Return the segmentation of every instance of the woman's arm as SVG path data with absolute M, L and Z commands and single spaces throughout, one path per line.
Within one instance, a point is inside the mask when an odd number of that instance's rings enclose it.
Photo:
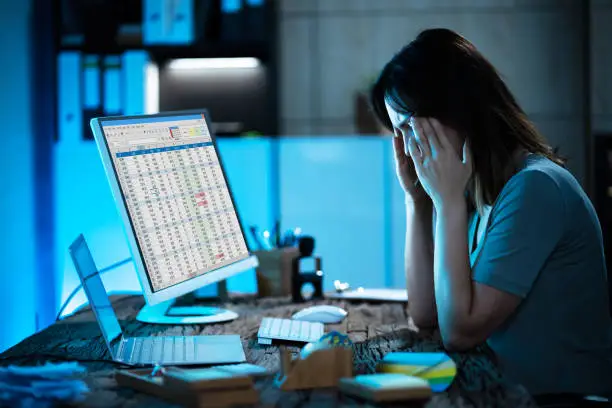
M 439 322 L 441 335 L 446 348 L 452 350 L 465 350 L 471 348 L 484 341 L 516 308 L 522 298 L 473 281 L 469 258 L 467 212 L 465 200 L 461 201 L 442 204 L 437 209 L 440 213 L 435 232 L 436 246 L 434 262 L 435 295 L 439 312 Z
M 460 200 L 459 202 L 442 204 L 436 209 L 439 213 L 435 229 L 436 246 L 434 256 L 434 271 L 435 293 L 439 310 L 440 328 L 442 337 L 445 343 L 456 343 L 458 327 L 470 312 L 472 293 L 471 269 L 469 263 L 467 216 L 467 206 L 465 200 Z
M 563 197 L 553 178 L 538 171 L 527 171 L 513 178 L 504 188 L 490 217 L 491 221 L 475 264 L 470 269 L 467 244 L 467 218 L 456 209 L 461 204 L 439 205 L 440 212 L 435 235 L 436 241 L 434 266 L 435 286 L 440 328 L 445 345 L 448 349 L 465 350 L 483 342 L 512 314 L 529 292 L 539 273 L 562 236 L 565 214 Z
M 417 327 L 422 328 L 434 327 L 437 323 L 437 316 L 434 292 L 433 257 L 434 250 L 433 243 L 433 230 L 432 226 L 433 216 L 433 206 L 430 199 L 416 201 L 406 198 L 406 220 L 405 267 L 409 305 L 409 313 Z
M 497 326 L 509 317 L 519 304 L 522 293 L 515 293 L 506 286 L 488 285 L 489 281 L 478 277 L 479 273 L 474 273 L 474 278 L 485 284 L 473 282 L 468 250 L 467 205 L 465 195 L 465 188 L 471 176 L 472 166 L 471 153 L 465 141 L 462 157 L 458 156 L 454 147 L 450 142 L 442 125 L 434 119 L 412 119 L 416 137 L 410 141 L 409 152 L 414 161 L 418 177 L 427 193 L 431 197 L 438 218 L 435 229 L 434 274 L 435 297 L 440 330 L 445 346 L 450 349 L 467 349 L 485 340 Z M 500 211 L 497 218 L 493 213 L 493 221 L 497 220 L 498 227 L 487 230 L 487 240 L 481 253 L 492 261 L 483 267 L 489 273 L 496 272 L 500 265 L 496 260 L 502 260 L 510 272 L 504 271 L 502 280 L 516 274 L 517 265 L 534 266 L 550 253 L 534 246 L 520 256 L 516 256 L 516 239 L 521 240 L 527 232 L 542 231 L 539 222 L 521 220 L 509 211 Z M 535 182 L 533 190 L 522 186 L 516 191 L 518 197 L 539 196 L 550 191 L 542 191 L 542 187 Z M 540 220 L 548 218 L 542 216 L 542 207 L 546 212 L 546 206 L 540 207 L 536 214 L 531 214 L 532 208 L 514 203 L 511 207 L 520 208 L 519 213 L 540 216 Z M 501 245 L 491 245 L 489 234 L 497 235 Z M 529 277 L 536 273 L 540 269 L 530 268 Z M 517 225 L 526 226 L 528 230 L 520 231 Z M 500 197 L 500 204 L 507 201 Z

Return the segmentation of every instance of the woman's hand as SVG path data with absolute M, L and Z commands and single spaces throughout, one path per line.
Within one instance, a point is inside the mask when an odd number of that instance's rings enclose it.
M 405 144 L 405 137 L 414 138 L 408 136 L 408 132 L 401 132 L 396 130 L 396 132 L 393 138 L 393 146 L 395 155 L 396 169 L 397 176 L 401 186 L 405 193 L 407 199 L 416 203 L 428 198 L 419 181 L 413 160 L 406 151 Z
M 465 199 L 465 192 L 467 184 L 472 174 L 472 162 L 471 153 L 466 141 L 463 145 L 463 160 L 459 155 L 451 143 L 443 126 L 438 120 L 431 118 L 413 118 L 411 124 L 414 131 L 415 137 L 409 139 L 408 149 L 415 166 L 416 173 L 426 193 L 430 196 L 435 207 L 439 209 L 442 205 Z

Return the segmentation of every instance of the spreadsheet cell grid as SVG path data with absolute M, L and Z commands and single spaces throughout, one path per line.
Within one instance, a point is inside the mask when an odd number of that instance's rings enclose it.
M 248 251 L 215 148 L 204 119 L 134 125 L 120 125 L 103 127 L 118 177 L 141 249 L 154 291 L 160 290 L 247 256 Z

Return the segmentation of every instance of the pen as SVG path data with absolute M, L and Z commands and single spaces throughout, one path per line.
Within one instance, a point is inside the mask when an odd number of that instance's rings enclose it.
M 258 231 L 257 227 L 253 226 L 250 226 L 250 230 L 256 245 L 258 246 L 257 250 L 263 250 L 264 248 L 264 246 L 261 241 L 258 235 Z
M 285 231 L 281 240 L 281 246 L 284 247 L 289 247 L 294 246 L 295 242 L 295 237 L 293 231 L 294 230 L 288 230 L 286 231 Z
M 267 230 L 266 229 L 263 233 L 264 241 L 264 249 L 267 250 L 271 250 L 273 247 L 271 243 L 270 242 L 270 237 L 271 235 L 269 231 Z
M 297 227 L 293 230 L 292 235 L 292 245 L 296 245 L 299 240 L 301 233 L 302 232 L 300 227 Z
M 276 248 L 280 248 L 281 247 L 281 243 L 280 241 L 281 237 L 280 224 L 280 220 L 277 220 L 275 223 L 274 229 L 275 235 L 275 244 Z

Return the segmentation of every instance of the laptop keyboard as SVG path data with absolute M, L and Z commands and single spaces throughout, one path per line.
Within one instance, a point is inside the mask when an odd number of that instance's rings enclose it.
M 146 365 L 165 364 L 181 365 L 186 364 L 230 364 L 241 363 L 246 361 L 242 344 L 239 335 L 199 335 L 197 336 L 161 336 L 126 338 L 122 340 L 117 351 L 119 360 L 134 364 L 142 364 Z
M 179 363 L 187 361 L 194 361 L 197 357 L 197 338 L 194 336 L 165 336 L 161 337 L 133 338 L 134 344 L 132 351 L 131 361 L 148 364 L 165 363 L 171 362 L 174 363 Z
M 271 344 L 273 340 L 277 340 L 301 342 L 314 342 L 320 339 L 324 332 L 324 324 L 316 322 L 309 322 L 289 319 L 271 318 L 263 318 L 258 333 L 258 342 L 261 344 Z

